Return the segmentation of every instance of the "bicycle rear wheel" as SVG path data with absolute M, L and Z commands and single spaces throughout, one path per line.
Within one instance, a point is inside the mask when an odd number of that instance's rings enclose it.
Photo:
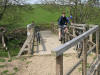
M 77 44 L 76 49 L 77 53 L 77 57 L 80 58 L 82 54 L 83 47 L 83 43 L 81 42 Z
M 64 44 L 65 42 L 65 33 L 63 33 L 61 39 L 61 43 Z

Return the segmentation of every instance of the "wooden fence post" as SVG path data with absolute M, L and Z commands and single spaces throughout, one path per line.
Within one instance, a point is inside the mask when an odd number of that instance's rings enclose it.
M 73 28 L 73 36 L 75 37 L 76 36 L 75 33 L 75 28 Z
M 93 42 L 93 34 L 90 34 L 89 39 L 90 42 Z M 89 49 L 91 49 L 91 47 L 93 46 L 89 45 Z
M 63 75 L 63 54 L 61 55 L 56 57 L 56 75 Z
M 96 55 L 99 60 L 99 28 L 96 32 Z M 96 75 L 99 75 L 98 69 L 99 71 L 100 66 L 97 67 Z
M 90 42 L 93 42 L 93 34 L 90 34 L 89 37 Z M 91 45 L 90 44 L 89 49 L 91 49 Z M 88 28 L 91 29 L 91 27 Z
M 87 75 L 87 39 L 84 39 L 83 44 L 83 55 L 82 68 L 82 75 Z

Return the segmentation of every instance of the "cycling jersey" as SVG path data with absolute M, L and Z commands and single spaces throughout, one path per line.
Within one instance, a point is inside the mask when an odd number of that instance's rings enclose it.
M 61 16 L 58 21 L 58 23 L 60 26 L 67 25 L 68 21 L 67 17 L 65 17 Z

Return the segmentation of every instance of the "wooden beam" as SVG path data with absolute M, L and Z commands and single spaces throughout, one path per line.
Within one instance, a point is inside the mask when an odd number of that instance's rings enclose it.
M 82 75 L 87 75 L 87 39 L 84 39 L 83 44 L 83 54 L 81 55 L 83 55 L 82 68 Z
M 96 54 L 98 60 L 99 58 L 99 28 L 96 32 Z M 96 71 L 96 75 L 99 75 L 99 73 L 100 72 Z M 99 67 L 98 65 L 97 69 L 97 71 Z
M 82 58 L 69 70 L 66 74 L 66 75 L 70 75 L 74 70 L 74 68 L 75 70 L 82 61 L 84 59 Z M 96 45 L 92 46 L 94 47 L 90 47 L 92 48 L 87 52 L 87 57 L 96 47 Z
M 98 58 L 99 54 L 99 30 L 97 30 L 96 33 L 96 55 Z
M 100 62 L 100 55 L 98 60 L 98 58 L 95 60 L 93 62 L 87 73 L 87 75 L 94 75 L 94 73 L 97 68 L 100 64 L 99 60 Z M 96 74 L 98 74 L 97 72 Z
M 75 26 L 79 26 L 83 27 L 87 25 L 85 24 L 74 24 L 74 23 L 70 25 Z
M 98 26 L 94 26 L 94 27 L 87 31 L 77 37 L 73 39 L 68 42 L 67 42 L 64 44 L 54 49 L 52 52 L 53 53 L 57 56 L 61 55 L 62 53 L 63 55 L 63 52 L 67 51 L 67 50 L 75 45 L 79 42 L 80 42 L 84 39 L 86 38 L 91 34 L 97 31 L 98 30 Z
M 56 75 L 63 75 L 63 54 L 57 57 L 56 58 Z

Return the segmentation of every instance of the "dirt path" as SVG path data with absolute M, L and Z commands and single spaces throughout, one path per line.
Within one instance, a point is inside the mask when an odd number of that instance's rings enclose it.
M 61 45 L 60 41 L 58 40 L 58 36 L 52 33 L 52 32 L 48 30 L 46 31 L 41 31 L 40 34 L 41 32 L 41 36 L 42 38 L 41 43 L 38 49 L 39 49 L 39 53 L 35 53 L 34 55 L 46 55 L 51 54 L 51 51 L 55 48 Z M 72 47 L 71 49 L 64 53 L 76 53 L 75 50 L 74 51 Z
M 24 67 L 20 68 L 20 71 L 16 74 L 19 75 L 57 75 L 55 74 L 56 70 L 56 64 L 55 57 L 53 56 L 35 56 L 31 58 L 26 60 L 28 63 L 28 61 L 31 62 Z M 64 75 L 66 75 L 66 72 L 77 62 L 77 58 L 73 58 L 74 55 L 69 56 L 69 55 L 65 56 L 64 57 Z M 78 71 L 80 70 L 78 69 L 71 75 L 82 75 L 79 73 L 82 73 Z
M 55 48 L 61 45 L 59 41 L 58 40 L 58 36 L 54 34 L 50 31 L 41 31 L 41 34 L 42 38 L 41 43 L 38 49 L 39 49 L 39 52 L 34 54 L 34 55 L 37 55 L 32 57 L 27 59 L 26 62 L 31 62 L 28 64 L 25 65 L 27 66 L 20 68 L 20 71 L 16 74 L 19 75 L 57 75 L 55 74 L 56 70 L 56 63 L 55 56 L 52 55 L 51 51 Z M 66 73 L 78 60 L 75 54 L 76 53 L 73 49 L 72 47 L 69 51 L 65 52 L 66 55 L 64 55 L 64 66 L 65 64 L 64 69 L 64 75 L 66 74 Z M 71 75 L 81 75 L 78 69 Z

